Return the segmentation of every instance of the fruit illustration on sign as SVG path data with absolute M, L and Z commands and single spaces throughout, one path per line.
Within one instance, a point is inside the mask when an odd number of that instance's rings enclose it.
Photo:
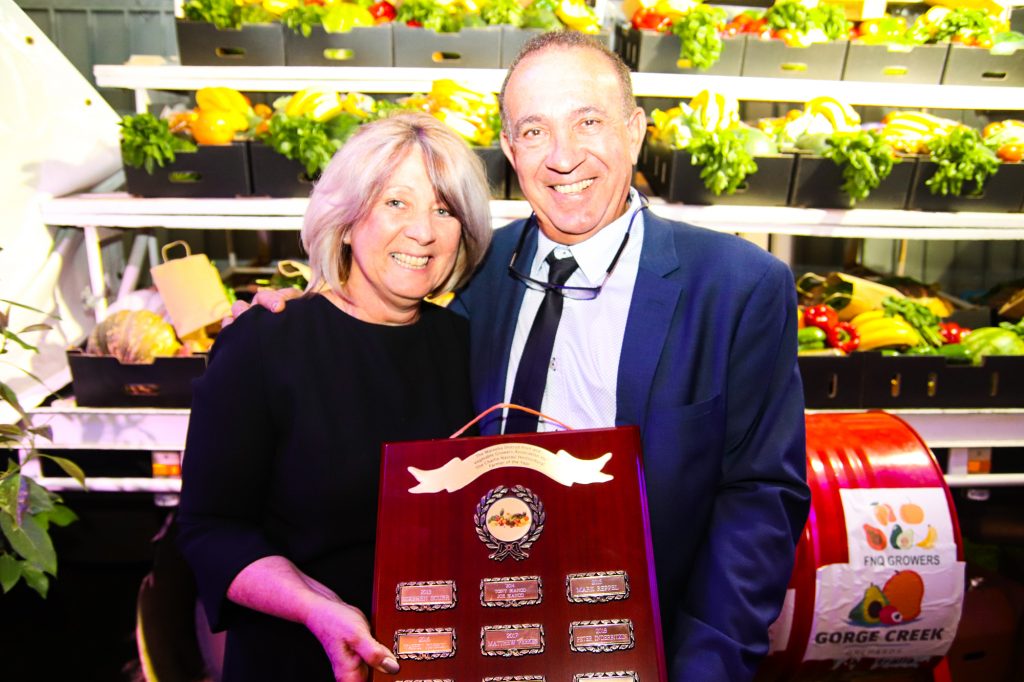
M 904 570 L 896 573 L 886 582 L 882 590 L 889 604 L 898 611 L 903 623 L 905 623 L 918 617 L 921 612 L 921 605 L 924 593 L 924 582 L 920 575 L 914 571 Z
M 938 534 L 936 529 L 932 526 L 928 524 L 926 535 L 924 539 L 921 542 L 917 543 L 917 547 L 924 549 L 933 549 L 937 540 Z
M 882 531 L 868 524 L 864 524 L 863 528 L 865 533 L 868 544 L 871 548 L 880 551 L 886 549 L 886 536 Z
M 921 506 L 913 503 L 905 503 L 899 507 L 900 518 L 906 523 L 911 524 L 919 524 L 924 521 L 925 515 Z
M 877 625 L 881 623 L 881 615 L 884 609 L 890 608 L 888 599 L 882 590 L 872 583 L 865 591 L 863 598 L 852 608 L 848 615 L 849 621 L 854 624 L 867 626 L 872 625 Z
M 897 518 L 891 506 L 883 503 L 873 503 L 874 511 L 874 516 L 883 527 L 891 523 L 896 522 Z
M 893 529 L 890 535 L 890 544 L 895 549 L 910 549 L 914 544 L 914 537 L 912 529 L 904 529 L 900 524 L 896 524 Z

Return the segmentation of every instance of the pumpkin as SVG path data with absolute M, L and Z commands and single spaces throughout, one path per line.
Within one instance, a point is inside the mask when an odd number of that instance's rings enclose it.
M 107 317 L 94 328 L 87 342 L 86 353 L 96 355 L 111 355 L 123 364 L 151 364 L 156 357 L 173 356 L 182 348 L 176 336 L 172 326 L 156 313 L 148 310 L 121 310 Z

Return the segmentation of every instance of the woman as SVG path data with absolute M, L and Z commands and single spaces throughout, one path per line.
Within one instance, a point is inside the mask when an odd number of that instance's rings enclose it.
M 228 629 L 223 680 L 363 680 L 370 667 L 393 674 L 399 667 L 390 651 L 371 637 L 365 616 L 371 603 L 380 443 L 447 436 L 471 417 L 466 324 L 455 315 L 422 299 L 462 285 L 482 257 L 490 238 L 488 191 L 482 164 L 457 136 L 428 114 L 406 113 L 363 126 L 335 156 L 312 192 L 301 233 L 313 275 L 305 295 L 277 315 L 260 308 L 239 318 L 218 336 L 205 375 L 196 383 L 187 441 L 179 515 L 179 544 L 193 569 L 213 629 Z

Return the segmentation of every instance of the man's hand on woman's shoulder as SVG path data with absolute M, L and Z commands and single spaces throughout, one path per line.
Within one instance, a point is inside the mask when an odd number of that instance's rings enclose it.
M 254 306 L 261 306 L 275 313 L 283 311 L 288 300 L 298 298 L 303 292 L 291 287 L 280 289 L 264 289 L 257 292 L 250 303 L 240 300 L 235 301 L 231 308 L 231 314 L 222 320 L 222 328 L 228 326 L 244 312 Z

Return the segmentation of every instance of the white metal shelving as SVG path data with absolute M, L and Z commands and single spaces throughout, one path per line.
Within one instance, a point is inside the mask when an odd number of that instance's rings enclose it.
M 699 206 L 672 204 L 653 197 L 650 209 L 661 216 L 722 231 L 751 233 L 856 238 L 951 240 L 1024 240 L 1024 213 L 949 213 L 891 210 L 851 209 L 814 209 L 750 206 Z M 299 230 L 307 200 L 298 198 L 178 199 L 141 199 L 123 193 L 72 195 L 49 200 L 41 204 L 42 217 L 47 224 L 70 226 L 98 226 L 124 228 L 164 227 L 190 229 Z M 492 221 L 497 226 L 529 215 L 530 209 L 526 201 L 491 201 Z
M 150 90 L 190 90 L 210 86 L 224 86 L 246 91 L 291 92 L 307 87 L 329 87 L 344 91 L 387 94 L 429 91 L 435 79 L 452 79 L 479 91 L 499 92 L 505 73 L 504 69 L 365 67 L 293 67 L 197 66 L 128 64 L 94 66 L 94 73 L 98 86 L 130 89 L 139 92 Z M 742 101 L 797 102 L 820 96 L 832 96 L 849 104 L 963 109 L 965 103 L 984 103 L 985 110 L 1024 110 L 1024 93 L 1021 88 L 890 83 L 648 73 L 632 73 L 635 96 L 690 98 L 705 89 L 729 93 Z
M 33 426 L 51 426 L 53 442 L 40 441 L 36 446 L 45 453 L 66 450 L 141 450 L 179 452 L 184 450 L 189 414 L 189 409 L 84 408 L 67 406 L 35 409 L 29 412 Z M 905 420 L 931 448 L 962 447 L 1024 447 L 1024 408 L 976 410 L 950 409 L 896 409 L 887 411 Z M 87 490 L 99 492 L 148 492 L 162 494 L 178 492 L 181 480 L 174 478 L 105 478 L 87 478 Z M 1024 485 L 1024 474 L 948 474 L 947 483 L 952 487 L 980 488 Z M 82 490 L 76 481 L 69 478 L 47 477 L 41 481 L 54 490 Z M 830 411 L 809 410 L 808 413 L 826 413 Z
M 1024 240 L 1024 214 L 808 209 L 743 206 L 684 206 L 653 199 L 650 208 L 659 215 L 723 231 L 742 233 L 861 238 L 948 240 Z M 135 90 L 137 110 L 145 110 L 151 90 L 192 90 L 208 86 L 226 86 L 245 91 L 290 92 L 306 87 L 330 87 L 338 90 L 377 93 L 425 92 L 436 79 L 450 78 L 476 90 L 498 92 L 506 71 L 499 69 L 457 69 L 354 67 L 191 67 L 143 64 L 95 66 L 97 85 Z M 99 258 L 101 228 L 133 229 L 154 227 L 238 230 L 299 230 L 306 199 L 142 199 L 116 193 L 72 196 L 49 200 L 41 204 L 42 217 L 47 224 L 83 227 L 86 232 L 94 289 L 102 284 L 102 263 Z M 966 103 L 984 103 L 985 110 L 1024 110 L 1024 91 L 1019 88 L 921 85 L 634 73 L 633 84 L 636 96 L 688 98 L 705 89 L 725 91 L 744 101 L 793 102 L 829 94 L 851 104 L 906 107 L 963 108 Z M 55 440 L 41 447 L 44 451 L 80 449 L 183 451 L 189 410 L 143 410 L 60 407 L 35 409 L 30 415 L 34 424 L 50 424 Z M 1024 447 L 1024 409 L 1008 410 L 889 410 L 906 420 L 932 448 Z M 88 479 L 89 490 L 138 491 L 164 494 L 177 492 L 181 482 L 175 478 L 103 479 Z M 965 475 L 958 472 L 946 475 L 950 486 L 981 487 L 1024 484 L 1024 474 Z M 529 215 L 529 205 L 521 201 L 495 201 L 491 205 L 494 226 Z M 72 479 L 48 478 L 43 481 L 53 489 L 79 489 Z

